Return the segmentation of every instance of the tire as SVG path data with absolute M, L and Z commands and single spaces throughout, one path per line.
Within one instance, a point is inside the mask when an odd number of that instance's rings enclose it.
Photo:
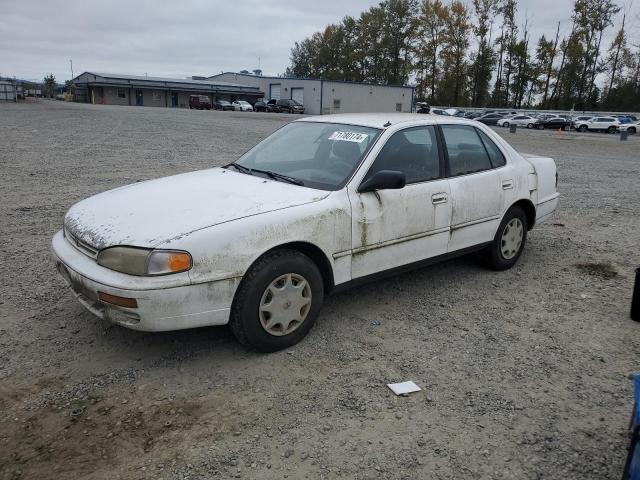
M 610 126 L 609 128 L 608 126 L 607 133 L 612 134 L 616 132 L 616 127 L 612 126 Z
M 492 242 L 485 251 L 485 258 L 489 267 L 495 270 L 505 270 L 511 268 L 518 260 L 523 250 L 526 243 L 527 231 L 527 219 L 524 211 L 519 206 L 513 206 L 506 213 L 500 225 Z M 517 233 L 521 231 L 521 237 L 519 243 Z M 507 235 L 511 232 L 515 232 L 517 235 Z
M 587 131 L 588 127 L 586 125 L 582 125 L 578 128 L 578 132 L 579 131 L 583 133 Z
M 267 253 L 256 261 L 245 274 L 237 291 L 232 306 L 229 325 L 231 330 L 240 343 L 255 350 L 263 352 L 274 352 L 294 345 L 307 335 L 315 322 L 323 302 L 324 294 L 323 278 L 317 266 L 309 257 L 295 250 L 282 248 Z M 295 288 L 294 282 L 300 285 L 301 278 L 308 284 L 299 294 L 295 291 L 284 294 L 284 303 L 278 302 L 274 306 L 279 314 L 275 318 L 285 318 L 281 314 L 293 313 L 295 308 L 288 312 L 291 302 L 303 302 L 308 298 L 310 302 L 300 307 L 298 318 L 302 317 L 301 321 L 290 321 L 287 329 L 282 322 L 276 322 L 267 330 L 272 316 L 268 310 L 261 311 L 261 307 L 267 307 L 276 299 L 271 292 L 279 290 L 277 286 L 281 284 L 286 288 Z M 293 299 L 285 295 L 294 295 Z
M 510 122 L 504 122 L 503 125 L 505 128 L 508 128 L 510 124 L 508 123 Z
M 541 124 L 538 126 L 539 131 L 540 130 L 544 130 L 545 128 L 545 126 Z
M 533 129 L 534 127 L 534 125 L 532 123 L 528 123 L 530 124 L 527 124 L 527 128 L 529 129 Z
M 561 128 L 562 131 L 566 131 L 567 129 L 567 128 L 564 124 Z
M 627 130 L 628 133 L 631 134 L 635 134 L 636 132 L 636 128 L 634 127 L 629 127 Z

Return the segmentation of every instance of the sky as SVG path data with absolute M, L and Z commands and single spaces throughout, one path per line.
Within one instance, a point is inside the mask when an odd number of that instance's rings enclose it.
M 180 0 L 31 0 L 27 5 L 17 0 L 0 0 L 0 75 L 40 81 L 49 72 L 60 82 L 71 78 L 70 59 L 75 77 L 84 71 L 183 78 L 193 75 L 209 76 L 224 71 L 261 68 L 266 75 L 282 74 L 289 63 L 289 52 L 295 41 L 300 41 L 330 23 L 337 23 L 346 15 L 355 16 L 379 2 L 368 0 Z M 527 16 L 534 41 L 543 32 L 550 38 L 554 35 L 557 22 L 561 20 L 561 33 L 569 31 L 573 0 L 519 0 L 520 24 Z M 640 0 L 619 0 L 619 4 L 632 2 L 632 26 L 640 25 Z M 609 43 L 615 32 L 613 27 L 604 42 Z

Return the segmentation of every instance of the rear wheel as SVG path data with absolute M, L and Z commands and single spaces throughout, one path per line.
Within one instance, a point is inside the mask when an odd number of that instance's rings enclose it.
M 587 127 L 586 125 L 582 125 L 577 129 L 581 132 L 586 132 L 588 128 Z
M 534 127 L 534 125 L 532 123 L 528 123 L 530 124 L 527 124 L 527 128 L 529 129 L 533 129 Z
M 616 132 L 616 127 L 614 126 L 610 126 L 607 130 L 607 132 L 611 134 Z
M 634 127 L 629 127 L 627 130 L 628 133 L 631 134 L 635 134 L 636 132 L 636 128 Z
M 257 261 L 245 275 L 239 287 L 233 303 L 229 325 L 239 342 L 256 350 L 264 352 L 271 352 L 290 347 L 300 341 L 313 326 L 323 302 L 324 290 L 322 275 L 316 265 L 310 258 L 298 251 L 289 249 L 279 249 L 266 254 Z
M 508 128 L 510 124 L 508 123 L 510 122 L 504 122 L 503 125 L 504 127 Z
M 527 219 L 523 209 L 517 206 L 513 206 L 506 213 L 499 227 L 492 243 L 486 249 L 485 254 L 488 265 L 493 269 L 498 270 L 505 270 L 511 268 L 518 260 L 525 246 L 527 233 Z

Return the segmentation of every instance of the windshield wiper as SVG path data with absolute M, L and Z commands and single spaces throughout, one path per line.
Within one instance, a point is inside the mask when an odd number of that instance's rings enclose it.
M 252 168 L 246 167 L 240 164 L 236 163 L 231 163 L 227 165 L 226 164 L 225 168 L 234 167 L 238 170 L 249 175 L 253 175 L 254 172 L 261 173 L 268 176 L 270 178 L 276 180 L 283 180 L 296 185 L 304 186 L 303 181 L 286 175 L 271 171 Z
M 249 169 L 253 172 L 256 172 L 264 174 L 275 180 L 284 180 L 295 185 L 304 186 L 304 182 L 300 180 L 290 176 L 271 171 L 266 170 L 254 169 Z
M 236 163 L 231 163 L 227 165 L 224 168 L 234 167 L 241 172 L 251 175 L 252 175 L 252 169 Z

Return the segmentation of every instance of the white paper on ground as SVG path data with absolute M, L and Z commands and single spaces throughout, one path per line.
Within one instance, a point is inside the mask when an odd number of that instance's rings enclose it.
M 396 395 L 400 395 L 405 394 L 421 391 L 421 388 L 416 385 L 413 381 L 407 381 L 398 383 L 390 384 L 386 384 Z

